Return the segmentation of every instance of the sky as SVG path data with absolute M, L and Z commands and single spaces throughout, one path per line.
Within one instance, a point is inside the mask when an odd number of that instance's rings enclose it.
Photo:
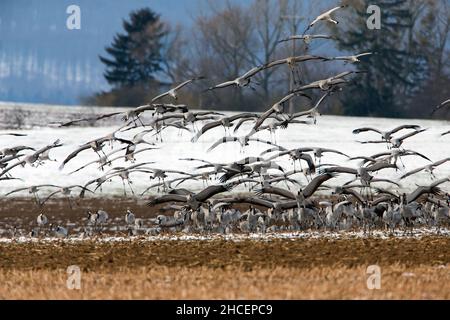
M 103 77 L 104 66 L 100 63 L 98 56 L 104 53 L 104 48 L 110 44 L 114 34 L 122 31 L 122 22 L 131 11 L 144 7 L 149 7 L 161 15 L 162 19 L 174 24 L 191 25 L 193 17 L 207 0 L 42 0 L 0 0 L 0 101 L 31 102 L 58 104 L 79 104 L 81 98 L 109 88 Z M 69 5 L 79 5 L 81 12 L 81 30 L 68 30 L 66 24 L 67 16 L 66 10 Z
M 162 19 L 173 25 L 191 26 L 196 15 L 210 3 L 217 7 L 224 6 L 225 0 L 0 0 L 0 101 L 6 101 L 74 105 L 79 105 L 83 99 L 96 93 L 110 89 L 103 75 L 105 69 L 98 56 L 105 55 L 105 48 L 110 45 L 115 34 L 123 31 L 121 22 L 129 17 L 130 12 L 144 7 L 148 7 L 160 14 Z M 69 15 L 66 11 L 70 5 L 80 6 L 81 16 L 81 30 L 68 30 L 66 23 Z M 244 5 L 249 4 L 251 0 L 227 0 L 233 3 Z M 322 6 L 331 0 L 321 0 Z

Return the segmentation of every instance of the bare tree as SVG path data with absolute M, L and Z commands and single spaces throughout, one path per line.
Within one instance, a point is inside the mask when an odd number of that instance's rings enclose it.
M 183 34 L 183 30 L 180 24 L 173 28 L 168 26 L 168 31 L 166 36 L 164 38 L 163 47 L 164 49 L 163 54 L 164 58 L 162 62 L 163 66 L 163 71 L 164 75 L 168 77 L 172 82 L 176 82 L 181 80 L 181 77 L 185 76 L 189 71 L 189 60 L 187 56 L 184 52 L 188 46 L 188 42 L 186 38 Z
M 225 79 L 234 79 L 251 67 L 247 54 L 246 46 L 253 46 L 255 49 L 252 33 L 253 24 L 250 13 L 240 6 L 227 2 L 224 8 L 219 11 L 211 3 L 208 10 L 214 14 L 201 14 L 196 18 L 193 32 L 194 44 L 193 55 L 191 60 L 197 67 L 198 72 L 207 77 L 211 83 L 221 82 Z M 228 107 L 237 107 L 238 104 L 244 102 L 244 91 L 235 89 L 226 89 L 219 91 L 215 91 L 207 94 L 208 103 L 219 103 Z
M 237 5 L 228 1 L 218 7 L 216 2 L 209 1 L 204 11 L 199 13 L 194 21 L 194 28 L 191 34 L 186 35 L 189 39 L 189 49 L 183 49 L 184 53 L 189 52 L 190 67 L 184 70 L 207 76 L 209 85 L 236 78 L 255 66 L 263 65 L 273 60 L 306 52 L 304 47 L 301 43 L 293 53 L 290 49 L 291 45 L 280 44 L 281 39 L 300 29 L 307 19 L 303 18 L 293 21 L 290 17 L 295 14 L 300 15 L 305 15 L 309 9 L 308 5 L 295 0 L 255 0 L 247 5 Z M 271 68 L 259 73 L 255 78 L 258 85 L 255 90 L 231 88 L 216 90 L 203 95 L 204 103 L 210 106 L 219 105 L 226 108 L 236 109 L 241 108 L 262 110 L 289 90 L 289 68 Z M 292 24 L 296 25 L 295 29 L 291 28 Z
M 258 110 L 264 110 L 269 105 L 278 100 L 293 88 L 294 82 L 290 83 L 292 73 L 288 66 L 267 69 L 257 74 L 254 80 L 257 85 L 253 89 L 232 87 L 213 91 L 203 92 L 208 87 L 227 80 L 235 79 L 252 68 L 282 58 L 309 53 L 313 54 L 326 41 L 316 41 L 307 45 L 302 41 L 280 43 L 281 40 L 291 35 L 301 33 L 310 20 L 312 6 L 306 2 L 294 0 L 255 0 L 242 6 L 229 1 L 219 3 L 209 0 L 206 5 L 195 15 L 192 29 L 184 29 L 179 26 L 170 29 L 165 38 L 164 47 L 164 77 L 175 83 L 200 75 L 208 79 L 197 82 L 183 93 L 182 101 L 202 108 Z M 297 65 L 295 78 L 304 82 L 316 80 L 322 76 L 329 76 L 318 63 L 304 64 Z M 292 98 L 291 112 L 309 105 L 303 97 Z

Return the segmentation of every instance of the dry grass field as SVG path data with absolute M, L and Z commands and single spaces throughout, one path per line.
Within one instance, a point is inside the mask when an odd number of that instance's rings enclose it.
M 449 268 L 422 266 L 408 268 L 400 265 L 390 265 L 382 269 L 382 281 L 380 290 L 368 290 L 366 286 L 366 269 L 361 266 L 353 268 L 343 267 L 316 267 L 307 269 L 278 267 L 272 269 L 259 267 L 249 271 L 238 267 L 215 269 L 203 267 L 160 267 L 150 268 L 144 267 L 135 269 L 125 268 L 121 270 L 88 272 L 82 274 L 81 290 L 70 290 L 66 288 L 66 272 L 59 270 L 45 270 L 27 271 L 21 270 L 0 272 L 0 299 L 7 299 L 450 299 L 450 273 Z
M 12 243 L 0 245 L 0 299 L 213 299 L 450 299 L 450 239 L 442 237 L 428 237 L 420 239 L 310 239 L 306 240 L 236 241 L 137 241 L 110 243 L 86 242 L 69 244 L 64 242 L 46 243 Z M 366 267 L 375 263 L 381 267 L 381 288 L 377 290 L 368 290 Z M 81 290 L 69 290 L 66 285 L 68 275 L 66 270 L 69 265 L 78 265 L 81 270 Z

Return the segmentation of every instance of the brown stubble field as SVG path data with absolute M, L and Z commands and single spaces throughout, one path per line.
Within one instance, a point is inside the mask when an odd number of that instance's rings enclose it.
M 356 238 L 332 239 L 328 238 L 251 240 L 154 240 L 150 241 L 144 237 L 121 242 L 102 242 L 91 240 L 70 242 L 64 241 L 0 242 L 0 299 L 348 299 L 450 299 L 450 238 L 441 236 L 428 236 L 420 239 L 410 238 Z M 44 213 L 56 223 L 74 222 L 82 224 L 87 209 L 103 209 L 108 211 L 111 219 L 122 219 L 126 209 L 130 208 L 138 217 L 151 218 L 158 214 L 157 208 L 148 208 L 143 201 L 119 199 L 85 199 L 71 211 L 65 201 L 52 201 L 45 206 Z M 0 227 L 14 226 L 26 233 L 32 228 L 39 210 L 27 199 L 0 199 Z M 375 264 L 381 268 L 381 290 L 371 290 L 367 288 L 367 266 Z M 68 278 L 67 269 L 69 265 L 78 265 L 81 271 L 81 290 L 68 290 L 66 283 Z
M 333 240 L 319 239 L 257 241 L 247 240 L 238 242 L 221 240 L 205 241 L 154 241 L 136 240 L 127 242 L 101 243 L 90 241 L 69 244 L 64 242 L 44 243 L 13 243 L 0 245 L 0 298 L 5 299 L 209 299 L 450 299 L 450 239 L 441 237 L 428 237 L 420 239 L 348 239 Z M 368 276 L 366 268 L 374 263 L 381 267 L 381 290 L 369 290 L 366 284 Z M 81 270 L 81 290 L 69 290 L 66 285 L 67 275 L 66 270 L 69 265 L 78 265 Z

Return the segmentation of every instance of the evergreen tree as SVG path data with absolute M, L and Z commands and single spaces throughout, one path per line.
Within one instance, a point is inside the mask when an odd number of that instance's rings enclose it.
M 108 83 L 116 87 L 143 85 L 147 85 L 154 81 L 154 74 L 162 70 L 161 66 L 162 58 L 161 54 L 162 46 L 162 39 L 167 33 L 165 25 L 160 21 L 160 17 L 150 9 L 144 8 L 130 14 L 130 21 L 123 21 L 123 27 L 126 34 L 117 34 L 114 38 L 112 45 L 106 48 L 106 52 L 113 58 L 108 58 L 100 56 L 100 60 L 107 66 L 104 75 Z
M 337 36 L 339 48 L 352 53 L 372 52 L 374 54 L 365 58 L 362 62 L 354 65 L 359 70 L 368 72 L 356 79 L 354 84 L 347 89 L 343 97 L 344 112 L 349 115 L 366 116 L 385 116 L 394 117 L 403 116 L 405 109 L 405 103 L 419 87 L 423 77 L 424 59 L 416 49 L 416 40 L 413 32 L 415 15 L 409 6 L 411 1 L 405 0 L 381 0 L 374 2 L 370 0 L 355 0 L 351 2 L 352 11 L 346 22 L 335 29 Z M 369 30 L 366 23 L 369 15 L 366 11 L 370 4 L 377 4 L 381 10 L 381 29 Z

